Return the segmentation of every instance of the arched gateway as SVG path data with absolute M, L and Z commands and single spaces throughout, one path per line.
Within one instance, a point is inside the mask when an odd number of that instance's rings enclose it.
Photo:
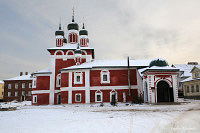
M 163 81 L 159 81 L 157 84 L 157 102 L 174 102 L 174 99 L 173 88 L 171 88 L 167 82 L 162 80 Z

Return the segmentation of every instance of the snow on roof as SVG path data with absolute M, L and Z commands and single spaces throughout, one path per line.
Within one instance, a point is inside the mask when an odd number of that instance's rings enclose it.
M 191 77 L 184 79 L 186 80 L 180 81 L 182 82 L 186 82 L 196 80 L 200 80 L 200 78 L 192 78 L 192 75 Z
M 40 70 L 33 73 L 34 74 L 45 74 L 43 73 L 47 74 L 45 73 L 51 73 L 51 72 L 50 68 L 46 68 L 41 70 Z
M 61 70 L 64 70 L 79 69 L 87 69 L 94 68 L 109 67 L 127 67 L 127 60 L 95 60 L 95 61 L 83 63 L 84 64 L 68 67 Z M 149 66 L 149 62 L 152 60 L 130 60 L 130 66 L 134 66 L 137 67 L 142 66 L 146 67 L 144 66 Z
M 0 79 L 0 84 L 4 84 L 5 83 L 1 80 Z
M 175 71 L 179 71 L 179 69 L 177 68 L 172 67 L 168 66 L 163 67 L 155 66 L 151 66 L 153 67 L 148 67 L 141 69 L 138 70 L 141 76 L 144 75 L 142 73 L 147 70 L 161 70 L 164 71 L 162 70 L 171 71 L 169 70 Z
M 32 80 L 30 73 L 29 75 L 25 75 L 14 77 L 9 79 L 5 79 L 4 81 L 11 80 Z
M 183 77 L 188 77 L 192 76 L 192 73 L 190 73 L 194 66 L 198 67 L 199 69 L 200 67 L 200 65 L 195 65 L 181 64 L 174 64 L 172 65 L 176 68 L 179 68 L 181 72 L 182 70 L 184 73 L 180 76 Z
M 48 48 L 48 50 L 54 50 L 61 49 L 59 50 L 66 49 L 77 49 L 77 44 L 68 44 L 70 43 L 66 44 L 63 46 L 62 47 L 58 47 Z M 80 49 L 84 49 L 82 50 L 87 49 L 94 49 L 90 47 L 80 47 Z

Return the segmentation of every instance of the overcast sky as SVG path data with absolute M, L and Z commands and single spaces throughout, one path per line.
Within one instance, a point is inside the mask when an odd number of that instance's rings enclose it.
M 55 32 L 58 28 L 59 20 L 61 16 L 62 26 L 66 32 L 67 30 L 67 24 L 71 22 L 72 11 L 73 5 L 75 9 L 75 20 L 82 28 L 83 17 L 89 33 L 90 44 L 89 45 L 95 49 L 96 59 L 126 59 L 127 55 L 132 59 L 150 59 L 160 57 L 167 60 L 171 64 L 183 64 L 189 61 L 196 61 L 200 62 L 200 0 L 0 0 L 0 79 L 4 79 L 19 75 L 20 71 L 26 71 L 31 72 L 45 68 L 49 66 L 49 54 L 46 49 L 55 46 Z

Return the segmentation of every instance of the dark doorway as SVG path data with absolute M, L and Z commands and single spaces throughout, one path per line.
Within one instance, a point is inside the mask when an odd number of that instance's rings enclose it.
M 173 92 L 173 88 L 170 88 L 169 84 L 165 81 L 159 81 L 157 85 L 157 102 L 174 102 Z
M 57 104 L 60 104 L 61 102 L 61 95 L 59 93 L 57 96 Z

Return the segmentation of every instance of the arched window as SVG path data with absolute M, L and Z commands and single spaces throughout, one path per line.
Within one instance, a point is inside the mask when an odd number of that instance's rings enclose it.
M 110 83 L 110 72 L 107 70 L 102 70 L 101 73 L 101 83 Z
M 103 102 L 102 93 L 102 92 L 98 90 L 98 91 L 95 92 L 95 102 Z
M 61 74 L 58 74 L 56 80 L 56 87 L 60 87 L 61 85 Z
M 199 92 L 199 85 L 196 85 L 196 92 Z
M 69 36 L 68 41 L 69 39 L 69 43 L 77 43 L 78 41 L 78 35 L 75 33 L 70 33 Z
M 194 91 L 194 86 L 192 84 L 191 89 L 192 94 Z

